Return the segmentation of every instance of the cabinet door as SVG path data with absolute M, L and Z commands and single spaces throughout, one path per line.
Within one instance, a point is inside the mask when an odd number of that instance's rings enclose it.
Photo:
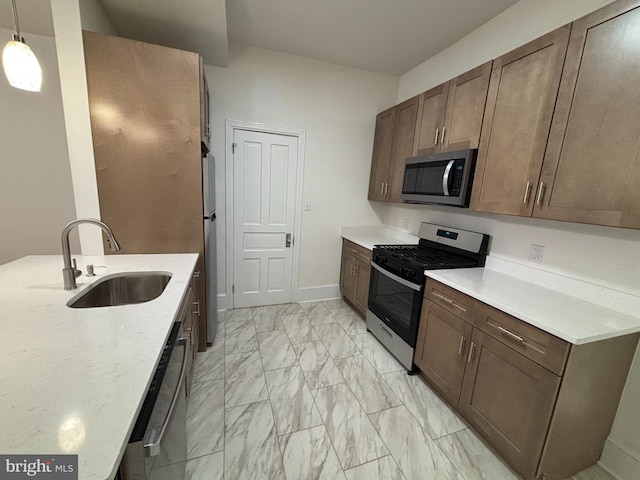
M 447 103 L 445 126 L 440 135 L 441 151 L 450 151 L 473 148 L 478 148 L 490 77 L 492 62 L 488 62 L 450 81 Z
M 570 29 L 568 25 L 529 43 L 495 60 L 492 69 L 472 193 L 471 210 L 527 216 L 531 216 L 533 208 L 534 191 L 539 177 L 560 80 Z
M 377 115 L 372 159 L 368 197 L 369 200 L 385 200 L 385 190 L 388 179 L 388 173 L 392 150 L 395 119 L 395 107 L 382 112 Z
M 208 84 L 204 68 L 203 59 L 200 57 L 200 107 L 201 129 L 201 142 L 208 152 L 210 149 L 211 130 L 210 119 L 210 98 Z
M 368 297 L 370 277 L 371 268 L 370 265 L 358 259 L 357 264 L 357 277 L 354 295 L 354 305 L 364 317 L 368 304 Z
M 186 393 L 189 397 L 192 383 L 195 364 L 195 359 L 194 354 L 197 345 L 193 341 L 193 337 L 194 319 L 192 314 L 193 292 L 193 288 L 190 287 L 180 308 L 179 318 L 182 323 L 182 336 L 187 340 L 187 353 L 188 357 L 187 362 L 187 367 L 185 381 Z
M 356 267 L 358 260 L 351 255 L 343 252 L 341 267 L 340 287 L 343 296 L 352 303 L 354 301 L 356 288 Z
M 425 299 L 423 303 L 414 362 L 419 367 L 423 374 L 452 405 L 457 405 L 460 393 L 466 361 L 466 353 L 470 343 L 473 327 L 464 321 Z
M 534 217 L 613 226 L 640 228 L 640 109 L 640 63 L 638 59 L 638 47 L 640 43 L 640 1 L 623 1 L 614 3 L 574 22 L 541 178 L 539 200 L 534 209 Z
M 420 95 L 415 140 L 414 142 L 413 155 L 425 155 L 434 153 L 440 151 L 441 133 L 444 126 L 447 101 L 449 86 L 448 82 L 431 89 L 425 92 Z
M 404 177 L 405 159 L 412 156 L 413 144 L 415 135 L 417 114 L 419 98 L 417 96 L 396 106 L 396 121 L 391 159 L 389 166 L 388 179 L 388 184 L 386 200 L 393 202 L 402 202 L 402 186 Z
M 515 470 L 526 478 L 535 478 L 535 473 L 549 426 L 560 383 L 560 378 L 507 346 L 475 328 L 473 335 L 459 403 L 459 411 L 468 422 L 475 427 Z

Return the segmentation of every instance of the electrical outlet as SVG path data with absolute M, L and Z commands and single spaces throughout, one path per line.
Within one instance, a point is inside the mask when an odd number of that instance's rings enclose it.
M 311 202 L 308 201 L 304 203 L 303 211 L 311 211 Z
M 403 228 L 408 230 L 409 228 L 409 219 L 404 219 L 403 225 L 405 226 Z
M 535 263 L 542 263 L 543 256 L 545 247 L 540 245 L 531 244 L 530 252 L 528 260 Z

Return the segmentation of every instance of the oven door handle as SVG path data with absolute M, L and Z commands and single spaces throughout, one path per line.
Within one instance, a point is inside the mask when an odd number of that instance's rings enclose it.
M 381 267 L 374 263 L 370 265 L 384 275 L 401 284 L 413 290 L 417 291 L 421 291 L 421 286 L 400 277 L 385 270 Z

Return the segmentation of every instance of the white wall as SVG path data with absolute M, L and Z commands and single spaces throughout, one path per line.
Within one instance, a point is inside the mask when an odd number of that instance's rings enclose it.
M 227 253 L 225 247 L 225 120 L 230 119 L 306 129 L 306 139 L 303 200 L 312 202 L 312 211 L 302 213 L 302 239 L 298 239 L 301 250 L 299 277 L 300 288 L 338 284 L 340 263 L 340 228 L 344 225 L 364 225 L 381 224 L 375 209 L 381 207 L 366 201 L 376 113 L 396 103 L 398 77 L 359 70 L 273 51 L 231 44 L 228 68 L 206 67 L 212 97 L 213 153 L 216 159 L 217 187 L 219 291 L 224 294 L 225 282 L 224 267 Z
M 98 0 L 80 0 L 79 5 L 82 28 L 81 29 L 105 34 L 117 36 L 117 32 L 110 20 L 107 16 Z
M 401 228 L 405 218 L 410 220 L 409 232 L 415 233 L 422 220 L 481 231 L 492 235 L 491 255 L 608 287 L 620 291 L 640 296 L 640 231 L 478 213 L 441 207 L 388 205 L 381 213 L 385 225 Z M 611 2 L 607 0 L 560 1 L 556 0 L 522 0 L 461 40 L 413 69 L 401 77 L 397 101 L 409 98 L 559 27 Z M 636 355 L 614 425 L 600 463 L 621 480 L 630 480 L 640 478 L 640 359 L 640 349 Z M 539 265 L 527 262 L 531 243 L 545 246 L 543 263 Z
M 53 38 L 24 32 L 24 36 L 38 58 L 43 71 L 43 81 L 41 93 L 28 92 L 11 87 L 5 77 L 4 72 L 0 73 L 0 103 L 2 107 L 0 118 L 0 143 L 2 150 L 0 157 L 0 264 L 31 254 L 57 254 L 61 253 L 60 234 L 64 225 L 75 217 L 75 210 L 64 123 L 55 42 Z M 0 29 L 0 38 L 9 40 L 13 31 Z
M 60 80 L 68 145 L 69 161 L 71 169 L 75 205 L 78 218 L 100 218 L 100 214 L 89 111 L 79 0 L 52 0 L 51 5 L 56 41 L 57 54 L 60 67 Z M 104 253 L 101 230 L 92 226 L 80 225 L 79 230 L 81 248 L 83 255 L 98 255 Z

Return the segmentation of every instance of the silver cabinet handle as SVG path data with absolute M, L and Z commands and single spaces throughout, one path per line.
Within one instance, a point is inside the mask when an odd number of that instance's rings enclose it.
M 148 456 L 156 456 L 160 454 L 161 450 L 161 443 L 171 421 L 172 420 L 175 408 L 179 400 L 180 395 L 183 391 L 183 386 L 185 382 L 185 378 L 189 356 L 188 351 L 189 346 L 188 344 L 189 340 L 181 337 L 180 344 L 184 347 L 183 354 L 184 354 L 178 383 L 172 397 L 171 403 L 161 427 L 152 429 L 145 434 L 144 441 L 144 449 L 148 452 Z
M 458 352 L 458 356 L 462 356 L 464 350 L 464 346 L 466 341 L 466 338 L 463 336 L 461 336 Z
M 436 131 L 434 143 L 434 145 L 437 145 L 438 144 L 439 132 L 439 128 L 437 128 Z
M 195 278 L 199 278 L 200 275 L 200 271 L 196 271 L 193 273 L 193 277 Z
M 538 192 L 537 200 L 536 201 L 536 205 L 541 205 L 541 203 L 544 197 L 544 191 L 546 186 L 545 186 L 544 182 L 541 182 L 540 185 Z
M 191 312 L 193 313 L 199 316 L 200 316 L 200 304 L 199 300 L 195 300 L 197 301 L 192 302 L 192 305 L 196 306 L 196 310 L 195 312 Z
M 473 342 L 471 342 L 471 346 L 469 352 L 468 359 L 468 363 L 470 363 L 473 359 L 475 352 L 476 344 Z
M 444 301 L 449 304 L 453 304 L 454 302 L 453 300 L 438 293 L 434 291 L 432 291 L 432 294 L 436 297 Z
M 442 146 L 445 142 L 445 137 L 446 127 L 443 126 L 442 130 L 441 141 Z
M 523 204 L 527 205 L 529 200 L 531 188 L 531 182 L 529 181 L 527 181 L 525 191 L 523 202 Z
M 385 184 L 385 189 L 384 194 L 386 195 L 388 192 L 388 185 L 390 184 L 386 183 Z
M 384 195 L 384 182 L 382 182 L 381 185 L 381 195 Z
M 524 342 L 524 338 L 515 334 L 504 328 L 500 326 L 497 326 L 497 329 L 503 333 L 516 340 L 520 342 Z

